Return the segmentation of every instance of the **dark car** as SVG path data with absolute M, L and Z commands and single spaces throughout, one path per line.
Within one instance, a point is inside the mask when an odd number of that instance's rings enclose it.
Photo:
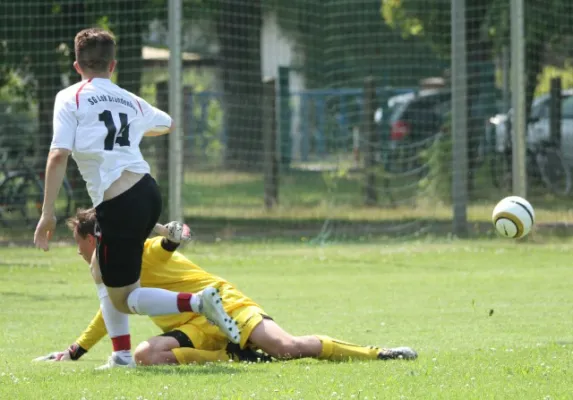
M 430 144 L 433 137 L 438 134 L 449 112 L 451 102 L 449 90 L 441 89 L 427 89 L 414 94 L 403 95 L 389 100 L 393 105 L 388 114 L 381 122 L 380 130 L 382 135 L 382 157 L 386 170 L 393 172 L 405 172 L 419 165 L 418 158 L 420 151 Z
M 390 116 L 389 122 L 390 126 L 390 141 L 399 141 L 416 142 L 430 137 L 438 133 L 443 122 L 444 118 L 444 104 L 449 104 L 451 95 L 450 90 L 441 90 L 437 89 L 421 91 L 414 97 L 399 105 Z

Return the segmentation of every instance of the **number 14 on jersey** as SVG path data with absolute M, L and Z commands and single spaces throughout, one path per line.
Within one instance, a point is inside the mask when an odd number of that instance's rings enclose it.
M 108 132 L 105 139 L 104 146 L 104 150 L 109 151 L 113 150 L 114 146 L 117 143 L 120 147 L 130 146 L 129 135 L 128 115 L 124 113 L 119 113 L 119 117 L 121 125 L 118 133 L 111 111 L 106 110 L 99 114 L 99 120 L 105 124 Z

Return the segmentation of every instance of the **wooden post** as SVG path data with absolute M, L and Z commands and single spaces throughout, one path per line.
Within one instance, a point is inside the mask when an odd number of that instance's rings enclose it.
M 374 118 L 376 95 L 375 83 L 373 77 L 367 77 L 364 82 L 364 98 L 362 112 L 362 137 L 366 138 L 365 155 L 364 161 L 365 169 L 365 204 L 369 206 L 376 204 L 378 197 L 376 187 L 375 167 L 376 161 L 376 152 L 379 151 Z
M 196 145 L 192 139 L 192 131 L 194 120 L 192 99 L 193 91 L 192 86 L 183 86 L 183 93 L 182 120 L 180 123 L 182 127 L 183 164 L 182 172 L 183 176 L 183 185 L 186 171 L 185 167 L 189 167 L 192 165 L 194 158 L 192 155 L 194 150 L 192 146 Z
M 561 146 L 561 139 L 562 135 L 561 128 L 562 117 L 561 113 L 562 95 L 562 82 L 560 77 L 556 77 L 551 79 L 550 93 L 550 138 L 557 146 L 559 149 Z
M 155 142 L 156 168 L 155 176 L 159 185 L 163 203 L 163 208 L 161 218 L 168 218 L 169 212 L 169 135 L 163 135 L 151 139 Z M 156 103 L 158 108 L 167 112 L 168 108 L 168 81 L 161 81 L 156 84 Z
M 279 166 L 279 162 L 277 150 L 277 132 L 276 109 L 276 81 L 273 79 L 266 79 L 263 84 L 263 118 L 262 125 L 263 129 L 264 171 L 264 201 L 265 207 L 268 211 L 278 204 Z
M 291 128 L 291 121 L 292 117 L 291 106 L 290 81 L 290 68 L 282 66 L 283 67 L 278 67 L 278 92 L 280 101 L 279 106 L 279 138 L 280 143 L 279 152 L 280 162 L 282 167 L 290 168 L 292 147 Z

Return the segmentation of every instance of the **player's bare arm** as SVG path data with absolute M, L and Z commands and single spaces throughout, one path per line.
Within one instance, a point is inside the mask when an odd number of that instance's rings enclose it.
M 34 242 L 36 246 L 45 251 L 49 251 L 49 241 L 52 236 L 56 226 L 55 206 L 55 202 L 57 198 L 65 176 L 67 166 L 68 158 L 70 154 L 70 150 L 57 148 L 50 150 L 46 165 L 45 178 L 44 199 L 42 209 L 42 214 L 37 226 L 34 236 Z
M 173 121 L 169 127 L 156 127 L 152 129 L 145 132 L 144 136 L 147 137 L 155 137 L 164 135 L 169 133 L 173 131 L 174 127 Z

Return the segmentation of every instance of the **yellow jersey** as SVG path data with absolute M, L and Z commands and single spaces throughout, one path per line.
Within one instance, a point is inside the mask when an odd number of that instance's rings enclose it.
M 142 287 L 155 287 L 177 292 L 196 293 L 210 286 L 219 288 L 225 310 L 229 314 L 238 308 L 248 306 L 254 306 L 259 307 L 257 303 L 247 297 L 228 282 L 221 278 L 207 272 L 189 260 L 184 255 L 177 251 L 172 252 L 164 249 L 161 244 L 162 237 L 158 236 L 145 241 L 140 282 Z M 75 342 L 87 351 L 107 334 L 101 310 L 100 309 L 88 326 Z M 189 322 L 200 315 L 199 314 L 189 312 L 185 313 L 150 317 L 155 324 L 164 332 L 170 331 Z

